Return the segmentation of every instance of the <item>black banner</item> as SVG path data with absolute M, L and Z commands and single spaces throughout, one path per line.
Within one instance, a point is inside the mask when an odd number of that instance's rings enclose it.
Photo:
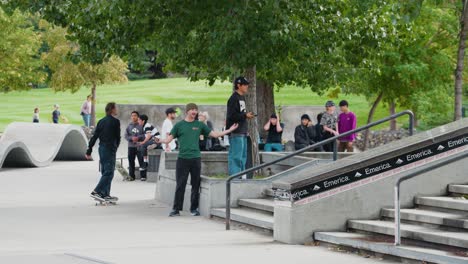
M 377 175 L 427 158 L 467 145 L 468 145 L 468 135 L 465 135 L 444 141 L 410 152 L 398 156 L 381 162 L 345 173 L 305 186 L 291 191 L 291 197 L 293 201 L 296 201 L 327 191 Z M 285 197 L 277 197 L 281 199 Z

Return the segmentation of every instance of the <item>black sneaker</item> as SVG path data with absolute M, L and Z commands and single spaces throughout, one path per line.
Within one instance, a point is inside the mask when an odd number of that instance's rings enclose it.
M 100 194 L 94 191 L 89 195 L 93 198 L 99 200 L 105 200 L 105 198 Z
M 110 196 L 110 195 L 103 198 L 107 201 L 110 201 L 115 202 L 119 200 L 118 197 Z
M 180 212 L 177 210 L 172 210 L 169 215 L 169 217 L 171 217 L 180 216 Z
M 142 178 L 139 180 L 144 181 L 148 180 L 146 179 L 148 178 Z
M 191 215 L 194 216 L 200 216 L 200 211 L 199 213 L 198 209 L 194 209 L 196 210 L 191 210 Z

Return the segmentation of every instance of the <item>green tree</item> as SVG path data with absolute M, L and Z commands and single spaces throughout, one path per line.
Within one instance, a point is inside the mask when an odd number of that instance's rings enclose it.
M 28 90 L 34 85 L 45 80 L 46 74 L 41 70 L 42 63 L 38 55 L 38 51 L 41 45 L 41 40 L 40 35 L 36 32 L 27 15 L 17 11 L 10 14 L 5 13 L 1 7 L 0 9 L 0 60 L 1 64 L 0 77 L 0 91 L 7 92 L 17 90 Z
M 98 64 L 93 64 L 80 60 L 80 48 L 78 44 L 67 39 L 67 32 L 65 28 L 54 26 L 45 21 L 41 21 L 41 27 L 43 30 L 43 37 L 49 48 L 48 52 L 42 54 L 42 59 L 51 72 L 50 87 L 56 91 L 70 91 L 74 93 L 84 86 L 91 87 L 92 102 L 91 117 L 91 125 L 95 125 L 96 118 L 95 114 L 96 94 L 96 87 L 103 84 L 123 83 L 127 81 L 126 73 L 127 71 L 127 64 L 121 59 L 115 56 L 112 56 Z

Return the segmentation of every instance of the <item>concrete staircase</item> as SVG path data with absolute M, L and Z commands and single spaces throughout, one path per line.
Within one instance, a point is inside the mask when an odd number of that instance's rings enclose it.
M 273 191 L 269 190 L 264 192 L 265 196 L 264 198 L 252 199 L 239 199 L 238 202 L 239 207 L 231 208 L 231 219 L 232 221 L 256 227 L 268 230 L 273 231 L 274 223 L 274 204 Z M 211 210 L 211 215 L 217 217 L 225 219 L 226 214 L 225 208 L 216 208 Z
M 313 235 L 315 240 L 344 247 L 386 255 L 390 255 L 405 259 L 424 261 L 428 263 L 468 263 L 468 185 L 448 185 L 449 196 L 441 197 L 416 197 L 414 201 L 417 208 L 407 209 L 401 209 L 401 227 L 402 245 L 397 247 L 393 245 L 394 225 L 394 217 L 395 213 L 393 209 L 382 209 L 380 220 L 348 220 L 348 232 L 317 232 Z

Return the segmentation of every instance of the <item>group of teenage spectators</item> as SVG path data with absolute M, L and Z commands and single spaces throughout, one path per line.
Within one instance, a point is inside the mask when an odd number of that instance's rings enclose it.
M 340 110 L 339 116 L 336 112 L 336 107 L 334 101 L 327 101 L 325 105 L 326 111 L 317 115 L 317 124 L 313 124 L 309 115 L 305 114 L 301 116 L 301 124 L 296 127 L 294 135 L 295 141 L 295 149 L 298 150 L 309 146 L 321 141 L 355 129 L 357 123 L 357 119 L 355 114 L 349 110 L 349 105 L 346 100 L 342 100 L 339 104 Z M 353 152 L 353 143 L 355 139 L 355 134 L 340 138 L 338 146 L 338 152 Z M 314 150 L 317 151 L 333 152 L 333 143 L 328 143 Z

